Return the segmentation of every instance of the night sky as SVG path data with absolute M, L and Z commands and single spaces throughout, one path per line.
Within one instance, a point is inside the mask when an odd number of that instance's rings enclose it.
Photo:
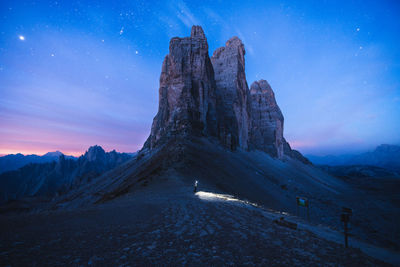
M 191 25 L 202 25 L 208 40 L 210 54 L 232 36 L 238 36 L 244 42 L 246 50 L 246 72 L 249 85 L 255 80 L 267 79 L 274 90 L 279 105 L 285 117 L 285 136 L 292 146 L 304 153 L 317 155 L 351 153 L 367 150 L 383 143 L 400 144 L 400 4 L 396 1 L 171 1 L 14 1 L 1 0 L 0 7 L 0 154 L 18 153 L 31 154 L 59 150 L 67 154 L 79 155 L 92 145 L 97 144 L 108 150 L 115 149 L 122 152 L 133 152 L 140 149 L 148 134 L 158 106 L 158 83 L 163 57 L 168 53 L 169 39 L 175 36 L 189 36 Z

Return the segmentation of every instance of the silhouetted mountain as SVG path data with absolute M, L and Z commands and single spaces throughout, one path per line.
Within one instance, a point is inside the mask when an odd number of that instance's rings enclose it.
M 43 163 L 55 161 L 58 161 L 59 157 L 64 154 L 63 153 L 59 151 L 54 151 L 56 152 L 49 152 L 41 156 L 35 155 L 34 154 L 30 155 L 24 155 L 19 153 L 17 154 L 11 154 L 0 157 L 0 174 L 7 171 L 15 170 L 30 163 Z M 64 155 L 66 159 L 76 159 L 76 157 Z
M 380 167 L 367 165 L 339 165 L 335 166 L 323 165 L 318 166 L 318 167 L 331 174 L 338 177 L 372 177 L 376 178 L 385 177 L 395 177 L 400 178 L 400 174 L 395 171 Z
M 44 157 L 58 157 L 62 155 L 63 155 L 63 153 L 57 150 L 58 151 L 52 152 L 47 152 L 47 153 L 42 156 Z
M 101 147 L 96 145 L 89 148 L 87 152 L 77 159 L 72 159 L 65 156 L 60 152 L 51 152 L 42 157 L 50 158 L 59 155 L 58 159 L 45 163 L 30 163 L 14 171 L 9 171 L 0 175 L 0 201 L 5 201 L 14 199 L 18 199 L 28 196 L 52 196 L 56 194 L 61 193 L 78 186 L 82 183 L 87 183 L 92 179 L 130 159 L 130 155 L 123 153 L 118 153 L 114 150 L 110 152 L 106 153 Z
M 356 155 L 322 156 L 324 157 L 309 155 L 306 156 L 315 164 L 322 165 L 329 165 L 333 166 L 344 165 L 367 165 L 381 167 L 390 170 L 400 171 L 400 146 L 394 145 L 382 144 L 373 151 Z

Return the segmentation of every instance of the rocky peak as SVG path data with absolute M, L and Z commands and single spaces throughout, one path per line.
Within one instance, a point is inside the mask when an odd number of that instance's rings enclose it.
M 282 159 L 286 156 L 298 159 L 306 163 L 307 161 L 299 152 L 292 150 L 283 137 L 283 127 L 284 119 L 281 111 L 275 100 L 274 93 L 267 81 L 263 80 L 254 82 L 249 91 L 245 71 L 245 49 L 241 40 L 237 37 L 233 37 L 227 41 L 223 47 L 217 48 L 210 60 L 208 52 L 208 43 L 201 26 L 192 26 L 191 36 L 182 38 L 177 37 L 171 38 L 168 54 L 163 61 L 160 79 L 158 112 L 153 121 L 150 135 L 144 145 L 144 149 L 152 149 L 163 146 L 169 140 L 179 137 L 202 136 L 217 137 L 222 145 L 232 150 L 238 147 L 245 150 L 254 149 L 262 150 L 274 157 Z
M 206 38 L 203 30 L 201 26 L 193 26 L 191 30 L 191 38 L 204 38 L 204 39 Z
M 47 153 L 42 156 L 44 157 L 58 157 L 62 155 L 63 155 L 63 153 L 57 150 L 58 151 L 52 152 L 47 152 Z
M 250 95 L 252 99 L 261 99 L 265 102 L 265 106 L 270 110 L 274 110 L 277 114 L 279 118 L 283 121 L 283 116 L 279 107 L 276 102 L 275 95 L 271 87 L 267 81 L 265 80 L 261 80 L 253 82 L 250 88 Z
M 159 95 L 159 109 L 157 114 L 153 121 L 151 133 L 144 146 L 151 149 L 163 143 L 171 137 L 182 136 L 187 136 L 188 134 L 201 135 L 215 135 L 216 130 L 215 99 L 215 84 L 212 65 L 208 53 L 208 44 L 201 26 L 193 26 L 190 37 L 181 38 L 175 37 L 170 40 L 169 54 L 164 58 L 160 80 Z
M 276 102 L 274 94 L 268 82 L 264 80 L 253 82 L 250 91 L 250 101 L 251 105 L 250 110 L 251 118 L 250 141 L 250 146 L 251 148 L 263 150 L 275 157 L 283 158 L 284 152 L 283 126 L 284 120 L 282 113 Z
M 95 145 L 96 146 L 91 146 L 85 154 L 84 156 L 89 162 L 93 161 L 104 160 L 106 154 L 104 150 L 101 146 Z
M 248 87 L 245 72 L 245 62 L 244 58 L 245 52 L 244 46 L 238 37 L 234 37 L 227 41 L 225 47 L 218 48 L 213 54 L 211 60 L 213 65 L 216 84 L 217 110 L 219 124 L 218 127 L 218 135 L 222 143 L 232 149 L 239 147 L 246 149 L 248 148 L 249 111 L 248 108 Z

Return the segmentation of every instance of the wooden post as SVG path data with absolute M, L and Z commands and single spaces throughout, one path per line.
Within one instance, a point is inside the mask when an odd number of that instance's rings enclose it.
M 344 222 L 344 230 L 345 244 L 345 248 L 348 248 L 348 226 L 347 222 L 348 221 Z
M 342 207 L 341 221 L 344 223 L 344 234 L 345 248 L 348 248 L 348 235 L 349 237 L 348 228 L 348 223 L 352 214 L 352 209 L 344 207 Z

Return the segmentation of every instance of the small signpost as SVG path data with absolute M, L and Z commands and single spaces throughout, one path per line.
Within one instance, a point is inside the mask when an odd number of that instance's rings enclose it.
M 350 220 L 350 216 L 352 215 L 352 210 L 351 208 L 343 207 L 342 208 L 341 220 L 344 224 L 344 231 L 345 243 L 345 247 L 348 248 L 348 235 L 349 237 L 348 228 L 348 224 Z
M 307 211 L 307 218 L 309 221 L 309 202 L 307 198 L 303 197 L 296 197 L 297 207 L 297 216 L 299 216 L 299 207 L 305 207 Z

